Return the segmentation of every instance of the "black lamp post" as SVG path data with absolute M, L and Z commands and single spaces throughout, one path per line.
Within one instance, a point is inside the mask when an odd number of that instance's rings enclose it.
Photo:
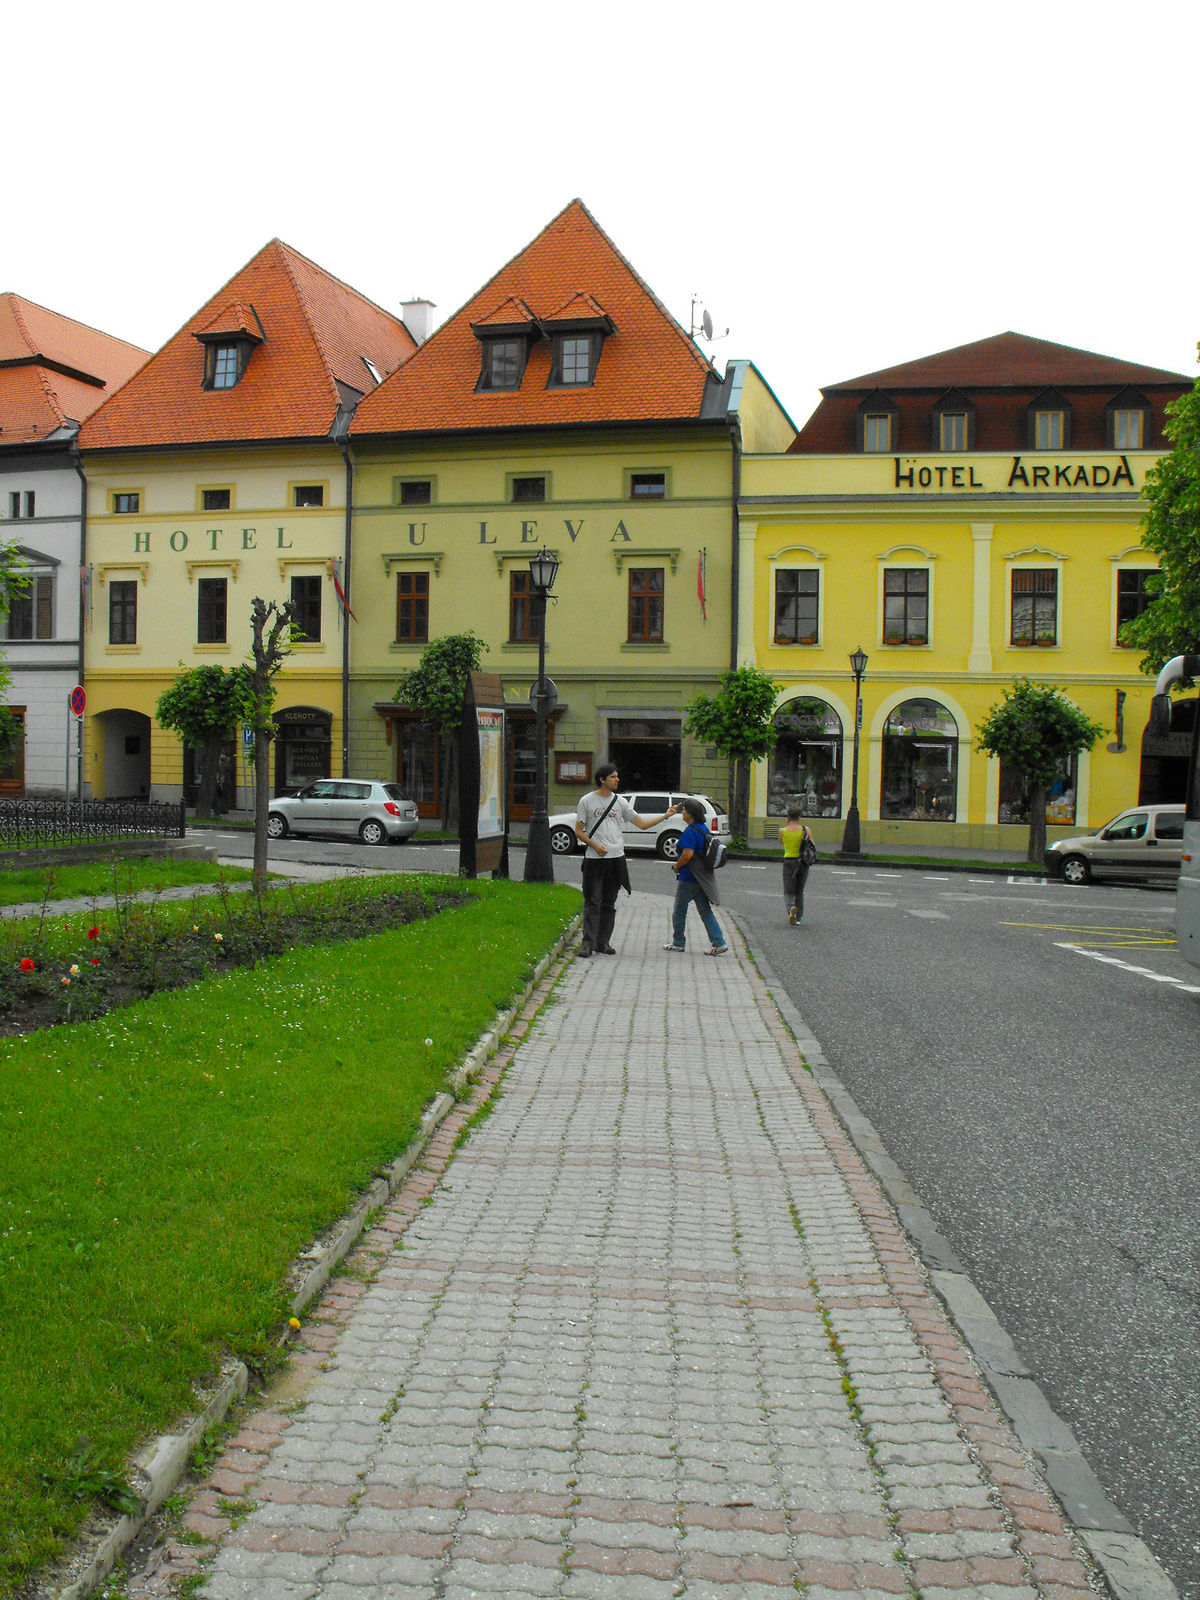
M 855 680 L 855 721 L 853 743 L 852 789 L 840 854 L 856 856 L 861 855 L 861 842 L 858 800 L 858 784 L 860 737 L 862 718 L 861 686 L 868 659 L 866 653 L 860 647 L 850 655 L 850 664 Z
M 535 690 L 536 740 L 536 765 L 534 809 L 530 823 L 523 881 L 530 882 L 554 882 L 554 872 L 548 819 L 547 742 L 547 719 L 548 699 L 545 676 L 545 627 L 548 599 L 557 575 L 559 561 L 552 552 L 544 549 L 530 560 L 530 585 L 538 635 L 538 677 Z

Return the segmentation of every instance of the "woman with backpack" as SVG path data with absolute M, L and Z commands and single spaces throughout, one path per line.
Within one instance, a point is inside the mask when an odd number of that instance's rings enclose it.
M 663 948 L 673 954 L 685 951 L 686 919 L 689 904 L 695 904 L 711 943 L 708 955 L 717 956 L 727 953 L 728 946 L 711 906 L 720 902 L 714 872 L 704 859 L 710 836 L 706 824 L 706 814 L 702 801 L 689 797 L 682 802 L 681 808 L 689 824 L 679 838 L 679 853 L 674 869 L 678 879 L 672 918 L 673 940 Z
M 783 889 L 789 924 L 794 925 L 803 918 L 803 901 L 805 885 L 810 868 L 817 858 L 817 847 L 811 833 L 802 820 L 803 812 L 799 805 L 791 805 L 787 813 L 788 821 L 779 831 L 779 838 L 784 850 L 783 871 Z

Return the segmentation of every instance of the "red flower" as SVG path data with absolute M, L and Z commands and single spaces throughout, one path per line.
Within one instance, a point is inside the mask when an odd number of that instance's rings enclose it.
M 98 938 L 99 930 L 97 926 L 94 926 L 88 930 L 87 938 L 94 939 Z
M 100 964 L 99 958 L 90 958 L 91 964 Z
M 20 961 L 20 970 L 23 972 L 31 972 L 35 970 L 35 964 L 32 958 L 25 957 Z

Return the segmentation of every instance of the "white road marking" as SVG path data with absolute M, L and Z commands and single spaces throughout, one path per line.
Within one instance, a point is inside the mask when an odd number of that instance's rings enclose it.
M 890 872 L 876 871 L 873 875 L 879 878 L 900 878 L 903 874 Z
M 1046 887 L 1050 881 L 1045 878 L 1036 878 L 1028 876 L 1010 876 L 1005 879 L 1009 885 L 1022 885 L 1036 887 Z
M 835 875 L 848 876 L 854 876 L 858 875 L 856 869 L 832 868 L 828 869 Z
M 1143 976 L 1153 981 L 1168 984 L 1188 993 L 1200 994 L 1200 985 L 1190 984 L 1179 978 L 1136 965 L 1092 949 L 1086 949 L 1069 942 L 1056 941 L 1056 947 L 1061 948 L 1106 964 L 1113 965 L 1135 974 Z
M 923 919 L 928 919 L 951 920 L 948 914 L 941 911 L 929 909 L 914 909 L 908 908 L 906 914 Z
M 968 879 L 968 883 L 973 884 L 990 886 L 995 882 L 995 878 L 989 878 L 987 879 Z
M 895 908 L 899 902 L 893 900 L 871 899 L 858 899 L 845 902 L 848 907 L 884 908 Z
M 764 865 L 752 865 L 741 863 L 739 863 L 742 870 L 755 871 L 766 871 L 767 867 Z
M 922 875 L 925 881 L 951 881 L 949 875 L 930 875 L 926 874 Z

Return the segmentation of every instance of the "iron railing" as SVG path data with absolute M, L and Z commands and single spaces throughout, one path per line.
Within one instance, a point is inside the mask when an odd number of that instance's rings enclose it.
M 184 837 L 186 828 L 184 803 L 122 800 L 0 799 L 0 846 L 11 848 L 80 844 L 141 837 Z

